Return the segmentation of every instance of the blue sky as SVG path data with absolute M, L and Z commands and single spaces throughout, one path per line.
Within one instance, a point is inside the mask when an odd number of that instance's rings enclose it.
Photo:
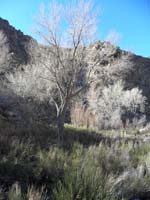
M 101 7 L 102 13 L 100 17 L 99 34 L 99 40 L 105 40 L 108 34 L 112 31 L 116 33 L 121 36 L 118 41 L 117 45 L 126 50 L 131 50 L 137 54 L 150 57 L 150 0 L 94 0 L 95 4 Z M 7 19 L 10 23 L 12 25 L 18 29 L 29 35 L 33 35 L 32 28 L 34 23 L 34 19 L 38 12 L 40 6 L 42 2 L 47 3 L 51 0 L 0 0 L 0 17 Z M 58 0 L 63 3 L 67 2 L 67 0 Z

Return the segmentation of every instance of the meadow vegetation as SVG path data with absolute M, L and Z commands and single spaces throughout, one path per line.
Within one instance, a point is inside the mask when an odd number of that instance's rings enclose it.
M 135 137 L 135 130 L 130 130 L 130 135 L 128 134 L 124 137 L 116 137 L 113 130 L 105 131 L 96 131 L 84 128 L 76 128 L 71 125 L 65 125 L 65 130 L 64 141 L 58 144 L 56 128 L 48 125 L 37 125 L 31 128 L 20 128 L 8 123 L 3 122 L 3 126 L 0 126 L 0 184 L 0 195 L 1 199 L 18 200 L 22 199 L 29 200 L 44 200 L 48 199 L 61 200 L 114 200 L 140 198 L 146 198 L 149 194 L 149 190 L 150 178 L 149 173 L 150 157 L 150 147 L 144 142 L 138 143 L 137 135 Z

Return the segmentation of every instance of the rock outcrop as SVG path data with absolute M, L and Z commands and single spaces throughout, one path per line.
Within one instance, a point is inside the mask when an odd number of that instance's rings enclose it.
M 12 55 L 12 59 L 17 61 L 17 64 L 24 64 L 28 63 L 30 58 L 28 50 L 28 45 L 33 39 L 29 36 L 23 34 L 20 30 L 16 30 L 15 28 L 10 25 L 9 26 L 9 22 L 0 18 L 0 31 L 5 35 L 7 39 L 7 43 L 9 47 L 9 51 Z

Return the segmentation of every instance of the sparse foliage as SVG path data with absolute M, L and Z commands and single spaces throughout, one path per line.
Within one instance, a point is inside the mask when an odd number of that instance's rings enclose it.
M 72 100 L 87 88 L 88 88 L 91 82 L 91 72 L 94 67 L 98 62 L 98 59 L 92 64 L 88 67 L 88 66 L 85 60 L 87 53 L 85 46 L 89 44 L 93 39 L 96 31 L 97 25 L 97 15 L 94 11 L 91 3 L 87 1 L 79 0 L 76 4 L 71 4 L 66 8 L 58 4 L 53 1 L 50 5 L 49 9 L 47 11 L 42 5 L 39 18 L 36 29 L 36 33 L 43 39 L 48 46 L 46 55 L 42 55 L 38 61 L 38 66 L 26 67 L 18 79 L 18 74 L 14 75 L 10 77 L 8 75 L 8 79 L 12 84 L 14 89 L 17 93 L 23 95 L 21 96 L 31 95 L 40 99 L 48 98 L 50 102 L 54 104 L 56 108 L 57 114 L 57 118 L 58 134 L 59 138 L 63 138 L 63 133 L 65 117 L 67 109 Z
M 137 114 L 144 111 L 144 107 L 146 99 L 142 94 L 142 93 L 138 88 L 134 88 L 130 90 L 124 90 L 124 86 L 122 81 L 119 81 L 113 85 L 108 86 L 103 88 L 102 91 L 96 90 L 92 92 L 93 97 L 89 98 L 90 104 L 91 107 L 97 112 L 99 120 L 99 127 L 102 128 L 109 128 L 111 127 L 116 128 L 120 127 L 122 118 L 124 115 L 129 119 L 137 116 Z
M 113 44 L 117 44 L 120 40 L 122 36 L 120 36 L 122 35 L 114 30 L 111 30 L 106 38 L 106 42 L 107 41 Z
M 37 99 L 37 98 L 41 101 L 42 101 L 47 98 L 50 94 L 50 91 L 53 85 L 47 80 L 49 75 L 47 69 L 43 70 L 44 69 L 40 66 L 36 66 L 26 65 L 27 66 L 22 66 L 23 71 L 18 70 L 13 73 L 7 74 L 7 80 L 11 83 L 9 87 L 19 96 L 26 98 L 31 97 L 35 99 Z M 44 79 L 41 79 L 41 75 L 42 73 L 42 78 Z
M 50 48 L 50 53 L 51 59 L 49 59 L 50 62 L 46 63 L 44 66 L 50 73 L 49 79 L 53 84 L 54 87 L 53 94 L 51 94 L 51 101 L 55 104 L 57 112 L 57 119 L 58 131 L 59 137 L 62 137 L 66 111 L 72 99 L 88 87 L 91 81 L 90 78 L 90 74 L 91 70 L 87 70 L 87 65 L 85 62 L 85 58 L 87 53 L 85 46 L 90 43 L 95 33 L 97 27 L 96 22 L 97 19 L 93 9 L 91 3 L 81 0 L 63 9 L 62 6 L 55 3 L 54 2 L 50 5 L 49 10 L 45 10 L 43 6 L 42 8 L 36 31 L 39 36 L 43 38 Z M 67 28 L 65 29 L 61 19 L 65 20 L 66 26 Z M 63 46 L 68 47 L 64 50 Z M 65 40 L 66 44 L 63 44 Z M 64 12 L 61 10 L 64 9 Z M 91 68 L 94 66 L 90 66 Z

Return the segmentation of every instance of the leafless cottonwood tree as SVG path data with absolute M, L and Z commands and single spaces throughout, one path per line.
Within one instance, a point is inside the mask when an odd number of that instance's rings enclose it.
M 29 95 L 36 96 L 44 99 L 46 98 L 55 105 L 57 113 L 57 119 L 58 135 L 60 139 L 63 138 L 64 126 L 66 111 L 72 100 L 76 97 L 90 85 L 92 81 L 90 76 L 91 72 L 94 67 L 98 62 L 98 60 L 88 65 L 87 62 L 87 51 L 86 46 L 94 41 L 97 28 L 97 13 L 89 1 L 78 0 L 72 3 L 65 7 L 53 1 L 50 5 L 48 9 L 46 9 L 42 6 L 37 22 L 37 26 L 35 28 L 36 33 L 42 38 L 47 46 L 47 53 L 41 56 L 39 60 L 35 60 L 38 64 L 35 66 L 30 66 L 26 67 L 22 75 L 19 75 L 18 72 L 14 75 L 8 76 L 8 79 L 11 83 L 11 85 L 16 91 L 24 96 Z M 18 84 L 19 79 L 22 83 Z
M 58 4 L 54 2 L 51 3 L 49 9 L 47 10 L 43 7 L 42 7 L 36 29 L 36 33 L 42 38 L 49 47 L 50 54 L 50 58 L 47 63 L 43 62 L 44 68 L 49 71 L 49 76 L 47 78 L 53 86 L 51 92 L 51 100 L 54 104 L 56 108 L 57 112 L 57 118 L 58 134 L 60 138 L 63 137 L 65 114 L 66 116 L 66 111 L 72 99 L 81 93 L 84 89 L 88 87 L 91 82 L 90 77 L 90 73 L 97 61 L 90 66 L 90 70 L 86 63 L 86 56 L 87 52 L 85 46 L 89 44 L 94 38 L 96 32 L 97 26 L 97 12 L 95 12 L 92 6 L 91 2 L 87 1 L 80 0 L 75 3 L 70 3 L 70 5 L 64 8 L 63 6 Z

